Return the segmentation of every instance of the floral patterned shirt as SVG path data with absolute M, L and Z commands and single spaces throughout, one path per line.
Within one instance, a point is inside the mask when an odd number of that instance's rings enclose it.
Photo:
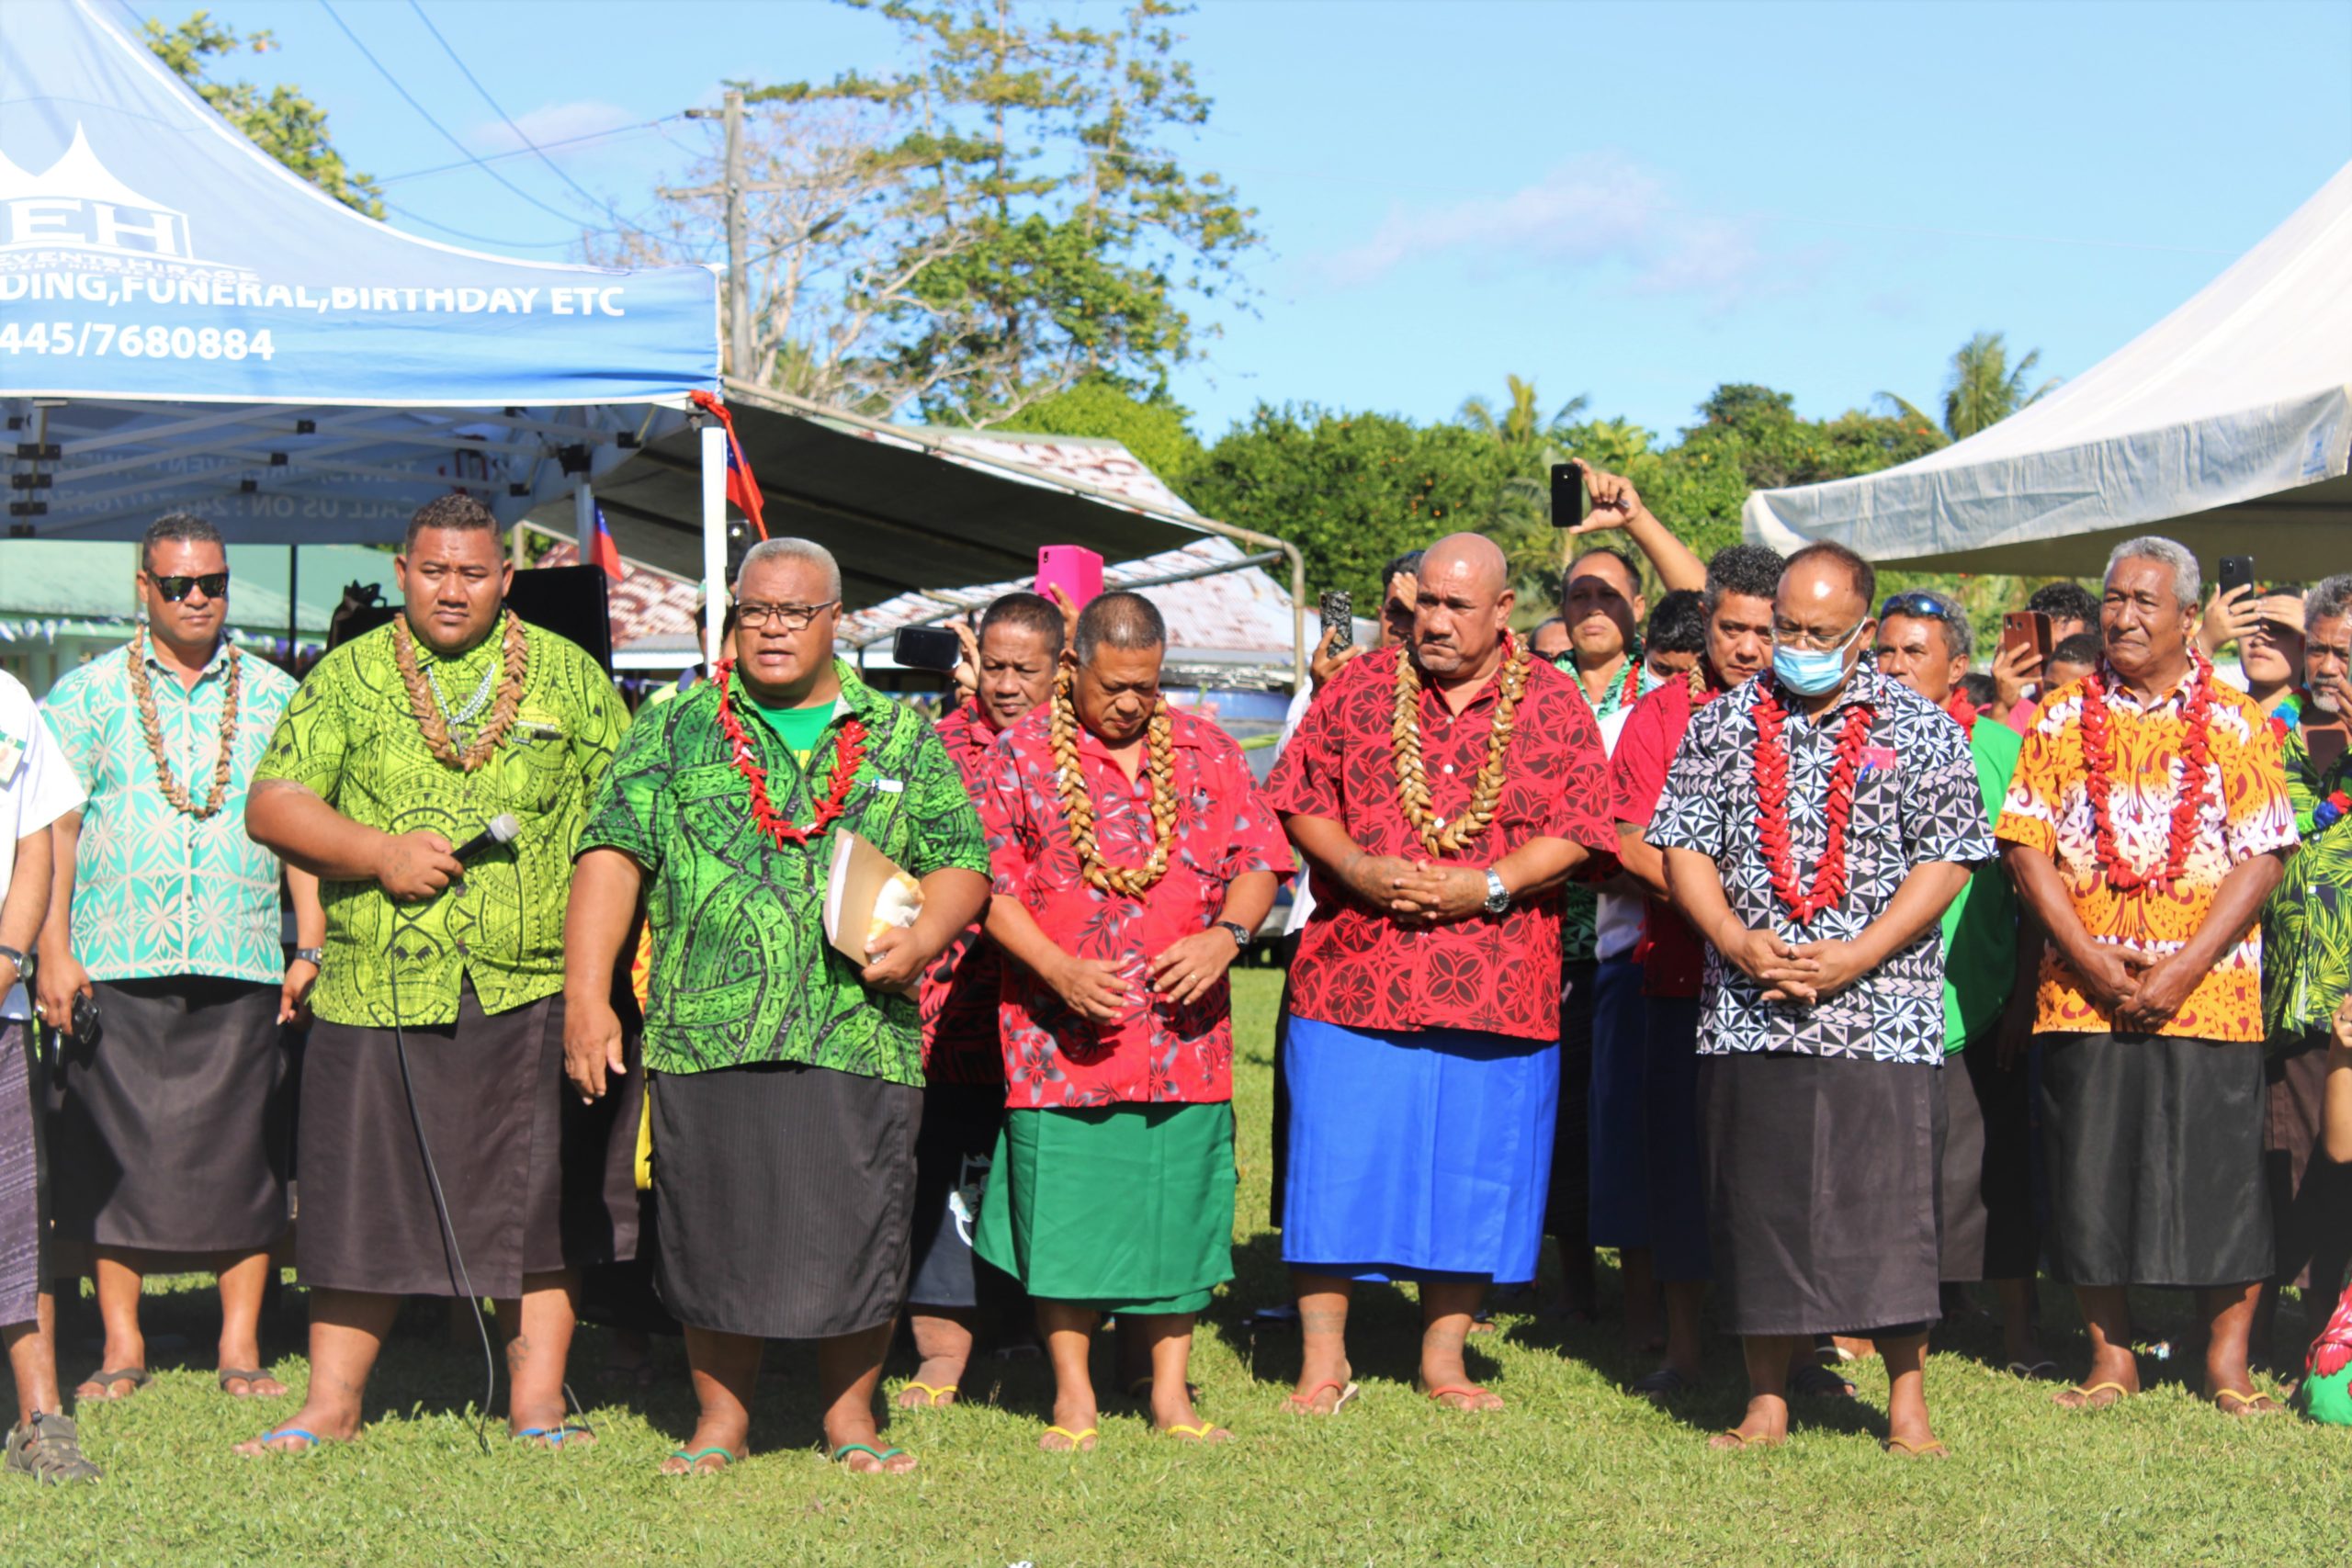
M 2322 828 L 2312 821 L 2313 812 L 2352 774 L 2352 749 L 2343 752 L 2326 771 L 2315 766 L 2305 730 L 2296 729 L 2285 738 L 2282 760 L 2287 786 L 2302 839 L 2278 886 L 2266 904 L 2261 926 L 2266 1031 L 2276 1044 L 2328 1027 L 2335 1011 L 2352 987 L 2352 825 L 2339 818 Z
M 924 1066 L 927 1081 L 985 1084 L 1003 1082 L 1003 1055 L 998 1019 L 1003 955 L 983 934 L 984 916 L 966 931 L 923 975 L 919 995 Z M 985 761 L 998 735 L 976 704 L 967 700 L 934 726 L 967 791 L 977 795 L 986 773 Z
M 130 684 L 128 646 L 109 650 L 60 677 L 42 706 L 48 721 L 90 799 L 83 810 L 74 872 L 71 949 L 95 981 L 192 976 L 275 984 L 285 970 L 278 859 L 246 835 L 243 819 L 247 788 L 297 686 L 292 678 L 260 658 L 240 653 L 238 712 L 228 785 L 217 813 L 201 818 L 178 811 L 164 796 Z M 189 690 L 149 651 L 146 661 L 166 760 L 175 779 L 198 804 L 208 798 L 219 752 L 229 651 L 224 642 Z
M 1049 734 L 1050 705 L 1043 705 L 995 741 L 978 800 L 988 837 L 996 894 L 1019 900 L 1048 938 L 1075 957 L 1114 964 L 1141 1003 L 1113 1023 L 1100 1026 L 1070 1011 L 1056 992 L 1022 965 L 1007 961 L 1000 1022 L 1011 1107 L 1069 1109 L 1124 1103 L 1215 1103 L 1231 1100 L 1230 988 L 1223 982 L 1183 1007 L 1148 994 L 1148 963 L 1176 941 L 1211 928 L 1236 877 L 1262 870 L 1287 876 L 1294 863 L 1289 847 L 1238 745 L 1212 722 L 1181 711 L 1170 711 L 1177 818 L 1165 874 L 1141 898 L 1095 888 L 1084 882 L 1062 807 Z M 1099 852 L 1111 865 L 1137 866 L 1148 860 L 1154 839 L 1148 765 L 1131 782 L 1096 738 L 1080 728 L 1078 761 L 1096 812 Z
M 1554 1042 L 1559 1037 L 1561 901 L 1556 896 L 1517 902 L 1500 918 L 1480 916 L 1426 928 L 1404 925 L 1317 876 L 1315 911 L 1305 927 L 1290 976 L 1293 1013 L 1359 1031 L 1462 1030 Z M 1331 819 L 1370 855 L 1430 858 L 1397 801 L 1392 729 L 1398 648 L 1367 653 L 1350 662 L 1318 693 L 1268 783 L 1268 795 L 1277 812 Z M 1506 774 L 1495 817 L 1484 833 L 1440 863 L 1484 868 L 1540 836 L 1566 840 L 1593 851 L 1600 864 L 1614 865 L 1615 837 L 1607 818 L 1607 761 L 1590 708 L 1569 678 L 1539 660 L 1531 666 L 1507 751 Z M 1485 757 L 1498 696 L 1492 681 L 1456 716 L 1426 682 L 1419 709 L 1422 750 L 1434 811 L 1449 818 L 1464 809 Z
M 1602 729 L 1605 750 L 1616 730 L 1605 722 L 1622 714 L 1629 716 L 1639 698 L 1657 689 L 1664 681 L 1646 666 L 1640 639 L 1634 638 L 1627 649 L 1627 664 L 1613 679 L 1596 703 L 1582 683 L 1572 649 L 1554 657 L 1552 664 L 1568 677 L 1587 701 Z M 1600 893 L 1588 884 L 1571 883 L 1562 890 L 1563 960 L 1569 964 L 1593 961 L 1598 956 Z M 1633 690 L 1628 695 L 1626 671 L 1634 671 Z
M 1967 736 L 1943 711 L 1866 661 L 1858 666 L 1830 708 L 1812 719 L 1792 704 L 1781 737 L 1789 760 L 1788 816 L 1797 876 L 1810 887 L 1827 839 L 1827 784 L 1843 725 L 1856 705 L 1872 711 L 1847 833 L 1848 888 L 1844 899 L 1799 928 L 1773 891 L 1761 843 L 1754 764 L 1758 733 L 1751 708 L 1764 676 L 1753 679 L 1693 713 L 1645 837 L 1654 846 L 1695 852 L 1715 860 L 1732 912 L 1750 930 L 1772 929 L 1792 943 L 1857 937 L 1883 913 L 1912 870 L 1935 862 L 1971 864 L 1992 860 L 1995 851 Z M 1932 924 L 1855 984 L 1814 1006 L 1764 1002 L 1763 987 L 1709 945 L 1702 991 L 1700 1055 L 1772 1052 L 1939 1066 L 1945 1054 L 1944 953 L 1940 929 Z
M 735 766 L 718 715 L 718 683 L 712 680 L 640 714 L 627 734 L 579 838 L 579 849 L 613 848 L 628 853 L 647 870 L 647 913 L 653 942 L 644 1055 L 650 1071 L 673 1075 L 765 1063 L 799 1063 L 913 1086 L 923 1082 L 917 1003 L 908 997 L 872 990 L 824 935 L 823 907 L 830 864 L 831 830 L 800 844 L 778 842 L 755 824 L 747 784 Z M 841 694 L 807 770 L 737 691 L 729 697 L 763 769 L 772 804 L 791 822 L 807 825 L 831 781 L 839 727 L 854 716 L 866 728 L 865 750 L 839 818 L 918 880 L 950 866 L 986 874 L 987 861 L 974 808 L 933 727 L 918 714 L 876 694 L 837 660 Z
M 2180 884 L 2164 891 L 2151 884 L 2127 895 L 2109 886 L 2098 860 L 2080 728 L 2085 687 L 2080 682 L 2048 694 L 2023 743 L 1996 836 L 2051 855 L 2083 924 L 2093 937 L 2161 957 L 2179 950 L 2208 918 L 2217 891 L 2229 872 L 2247 858 L 2295 846 L 2297 833 L 2277 737 L 2257 704 L 2218 680 L 2211 683 L 2208 743 L 2212 787 L 2206 788 L 2196 839 Z M 2162 697 L 2143 705 L 2110 672 L 2105 683 L 2113 771 L 2109 796 L 2118 851 L 2135 868 L 2160 863 L 2167 852 L 2173 808 L 2182 784 L 2183 713 L 2191 674 Z M 2261 934 L 2258 924 L 2249 924 L 2158 1033 L 2221 1041 L 2250 1041 L 2263 1038 Z M 2052 1032 L 2107 1032 L 2112 1027 L 2053 944 L 2045 944 L 2040 973 L 2036 1030 Z

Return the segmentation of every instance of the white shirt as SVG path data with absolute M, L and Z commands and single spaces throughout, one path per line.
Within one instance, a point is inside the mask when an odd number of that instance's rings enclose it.
M 84 805 L 84 790 L 28 690 L 13 676 L 0 671 L 0 899 L 14 878 L 18 840 L 46 829 L 63 815 Z M 17 984 L 0 1003 L 0 1018 L 24 1021 L 31 1016 L 24 987 Z
M 1295 935 L 1302 930 L 1312 913 L 1314 905 L 1310 888 L 1310 874 L 1306 859 L 1302 854 L 1298 874 L 1292 881 L 1292 897 L 1283 930 L 1284 936 Z M 1276 756 L 1286 750 L 1313 699 L 1315 689 L 1311 680 L 1296 692 L 1288 705 L 1279 735 Z
M 1599 894 L 1596 915 L 1596 957 L 1604 960 L 1628 955 L 1637 943 L 1643 921 L 1645 898 L 1638 895 L 1605 891 Z M 1634 710 L 1628 705 L 1598 721 L 1605 750 L 1611 754 Z M 1613 822 L 1613 810 L 1608 814 Z

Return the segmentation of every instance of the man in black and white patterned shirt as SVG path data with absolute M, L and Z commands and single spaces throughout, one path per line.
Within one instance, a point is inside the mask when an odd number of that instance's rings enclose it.
M 1722 1448 L 1775 1444 L 1786 1437 L 1786 1379 L 1792 1356 L 1815 1333 L 1866 1333 L 1876 1338 L 1890 1371 L 1890 1452 L 1940 1452 L 1928 1427 L 1922 1379 L 1927 1324 L 1939 1314 L 1939 1249 L 1935 1205 L 1942 1128 L 1943 953 L 1938 920 L 1975 864 L 1995 855 L 1965 737 L 1945 714 L 1868 663 L 1875 571 L 1843 547 L 1815 544 L 1789 558 L 1774 605 L 1774 667 L 1693 714 L 1645 838 L 1663 852 L 1672 899 L 1709 944 L 1700 1031 L 1702 1122 L 1713 1252 L 1730 1326 L 1744 1338 L 1752 1397 L 1742 1426 L 1712 1440 Z

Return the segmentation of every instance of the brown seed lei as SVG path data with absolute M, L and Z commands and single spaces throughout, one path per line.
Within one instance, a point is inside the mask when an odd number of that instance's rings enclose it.
M 1523 640 L 1510 638 L 1506 658 L 1496 677 L 1498 700 L 1487 740 L 1487 755 L 1476 778 L 1467 806 L 1453 821 L 1442 823 L 1432 814 L 1429 782 L 1424 766 L 1419 728 L 1419 704 L 1422 683 L 1409 651 L 1400 654 L 1397 662 L 1392 739 L 1398 803 L 1404 815 L 1432 856 L 1458 852 L 1487 829 L 1498 808 L 1516 708 L 1525 690 L 1532 658 Z
M 470 773 L 489 761 L 514 724 L 519 710 L 527 667 L 527 641 L 522 623 L 511 609 L 502 611 L 503 671 L 486 723 L 461 755 L 453 745 L 446 718 L 417 661 L 413 637 L 404 615 L 395 615 L 391 623 L 395 660 L 405 687 L 411 707 L 432 755 L 445 765 Z
M 1147 773 L 1150 785 L 1154 843 L 1146 863 L 1140 867 L 1114 866 L 1102 859 L 1096 838 L 1094 807 L 1086 786 L 1079 753 L 1080 723 L 1074 701 L 1074 672 L 1066 667 L 1057 679 L 1049 718 L 1049 736 L 1056 770 L 1056 786 L 1084 880 L 1096 889 L 1141 897 L 1164 875 L 1176 829 L 1177 807 L 1171 717 L 1164 697 L 1158 699 L 1147 729 Z
M 150 635 L 143 626 L 137 630 L 128 652 L 129 679 L 146 745 L 153 763 L 162 793 L 175 811 L 201 820 L 220 812 L 231 782 L 240 702 L 241 653 L 233 645 L 230 647 L 222 698 L 222 710 L 212 777 L 206 800 L 199 807 L 172 774 L 151 679 L 146 665 Z

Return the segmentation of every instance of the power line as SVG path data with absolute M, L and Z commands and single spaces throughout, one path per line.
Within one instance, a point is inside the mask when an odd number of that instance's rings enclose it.
M 513 133 L 552 173 L 617 223 L 625 221 L 606 200 L 588 190 L 553 161 L 540 146 L 526 135 L 474 73 L 425 13 L 419 0 L 410 0 L 411 8 L 454 64 Z
M 576 244 L 577 241 L 516 241 L 482 235 L 442 223 L 412 209 L 387 202 L 387 210 L 409 221 L 422 224 L 455 237 L 477 243 L 504 248 L 565 249 Z
M 537 143 L 504 152 L 482 155 L 479 160 L 465 160 L 377 177 L 376 183 L 381 186 L 474 167 L 477 163 L 493 163 L 550 149 L 556 149 L 608 138 L 648 131 L 659 132 L 660 125 L 681 117 L 673 115 L 640 123 L 620 126 Z
M 506 189 L 538 209 L 574 226 L 594 232 L 619 233 L 619 230 L 585 224 L 575 217 L 537 198 L 488 165 L 431 114 L 373 54 L 335 9 L 331 0 L 319 0 L 322 8 L 394 91 L 466 159 Z

